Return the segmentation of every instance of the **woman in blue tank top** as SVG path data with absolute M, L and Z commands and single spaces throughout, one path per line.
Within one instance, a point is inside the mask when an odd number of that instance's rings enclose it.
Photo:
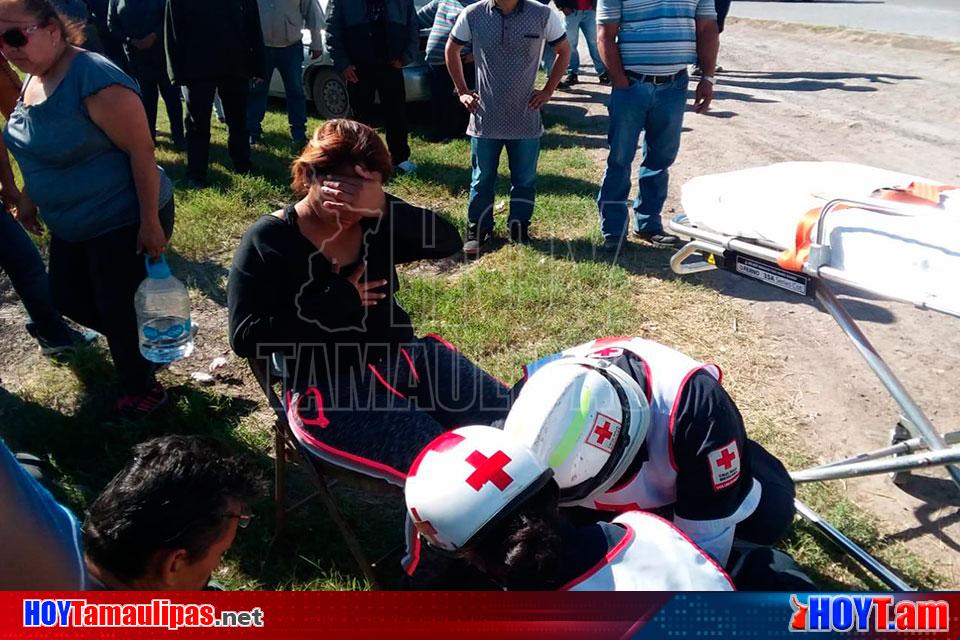
M 141 356 L 132 295 L 146 274 L 141 253 L 156 257 L 164 251 L 173 226 L 172 186 L 155 161 L 153 143 L 136 83 L 106 58 L 79 48 L 79 29 L 49 0 L 5 0 L 0 3 L 0 53 L 26 74 L 22 93 L 4 132 L 5 143 L 19 164 L 25 183 L 18 218 L 27 229 L 39 232 L 38 212 L 51 234 L 49 272 L 53 296 L 64 315 L 106 336 L 122 388 L 117 409 L 134 416 L 149 414 L 164 402 L 166 394 L 154 377 L 154 366 Z

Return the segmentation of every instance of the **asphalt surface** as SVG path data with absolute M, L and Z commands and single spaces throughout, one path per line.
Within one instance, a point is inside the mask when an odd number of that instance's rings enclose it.
M 943 40 L 960 41 L 960 0 L 815 0 L 811 1 L 733 0 L 730 12 L 731 16 L 787 21 L 929 37 Z

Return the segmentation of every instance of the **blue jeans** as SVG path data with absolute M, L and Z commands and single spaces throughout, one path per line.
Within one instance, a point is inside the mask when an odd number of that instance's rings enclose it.
M 580 59 L 578 48 L 580 30 L 584 35 L 590 56 L 593 62 L 594 68 L 598 75 L 604 73 L 605 69 L 598 50 L 596 12 L 595 10 L 576 11 L 565 16 L 566 26 L 566 34 L 571 46 L 571 55 L 568 67 L 568 72 L 575 74 L 579 73 Z
M 10 279 L 15 291 L 20 298 L 30 318 L 28 326 L 32 325 L 37 336 L 56 346 L 71 344 L 71 336 L 54 303 L 45 266 L 35 245 L 26 232 L 7 211 L 0 210 L 0 267 Z
M 507 151 L 511 185 L 510 194 L 510 206 L 508 222 L 517 221 L 524 225 L 529 224 L 532 217 L 536 192 L 537 167 L 540 148 L 540 138 L 506 140 L 472 137 L 471 142 L 471 156 L 472 172 L 468 208 L 468 219 L 470 223 L 476 223 L 480 231 L 490 231 L 493 227 L 494 192 L 501 151 L 505 147 Z
M 303 46 L 299 42 L 283 48 L 264 47 L 266 66 L 262 73 L 263 82 L 255 85 L 251 88 L 249 105 L 247 115 L 247 126 L 251 139 L 258 140 L 262 132 L 261 124 L 266 111 L 269 86 L 274 70 L 279 72 L 284 88 L 291 137 L 296 141 L 304 141 L 306 137 L 306 100 L 302 76 Z
M 634 201 L 634 231 L 638 233 L 660 233 L 663 229 L 660 214 L 667 195 L 668 171 L 678 153 L 687 94 L 688 76 L 684 71 L 671 82 L 659 85 L 630 78 L 630 86 L 620 89 L 614 88 L 610 96 L 608 140 L 610 149 L 597 201 L 600 215 L 601 230 L 605 238 L 620 238 L 626 233 L 627 201 L 631 184 L 631 166 L 636 154 L 640 134 L 644 133 L 643 160 L 638 173 L 639 188 L 637 197 Z

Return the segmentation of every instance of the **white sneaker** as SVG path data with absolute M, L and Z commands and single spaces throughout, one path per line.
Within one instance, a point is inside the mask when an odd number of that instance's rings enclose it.
M 405 160 L 394 167 L 400 175 L 406 174 L 413 173 L 417 170 L 417 166 L 409 160 Z

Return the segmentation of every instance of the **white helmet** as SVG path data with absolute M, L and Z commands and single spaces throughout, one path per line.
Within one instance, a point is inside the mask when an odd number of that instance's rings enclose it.
M 425 447 L 411 465 L 405 485 L 405 496 L 408 511 L 419 532 L 436 548 L 453 552 L 465 546 L 485 528 L 493 526 L 547 483 L 553 474 L 530 450 L 500 430 L 489 426 L 467 426 L 442 434 Z
M 581 357 L 567 357 L 546 364 L 527 380 L 505 421 L 504 432 L 531 448 L 542 461 L 553 469 L 561 490 L 560 504 L 571 505 L 597 498 L 620 480 L 638 453 L 646 435 L 650 419 L 649 403 L 638 383 L 625 371 L 605 360 Z

